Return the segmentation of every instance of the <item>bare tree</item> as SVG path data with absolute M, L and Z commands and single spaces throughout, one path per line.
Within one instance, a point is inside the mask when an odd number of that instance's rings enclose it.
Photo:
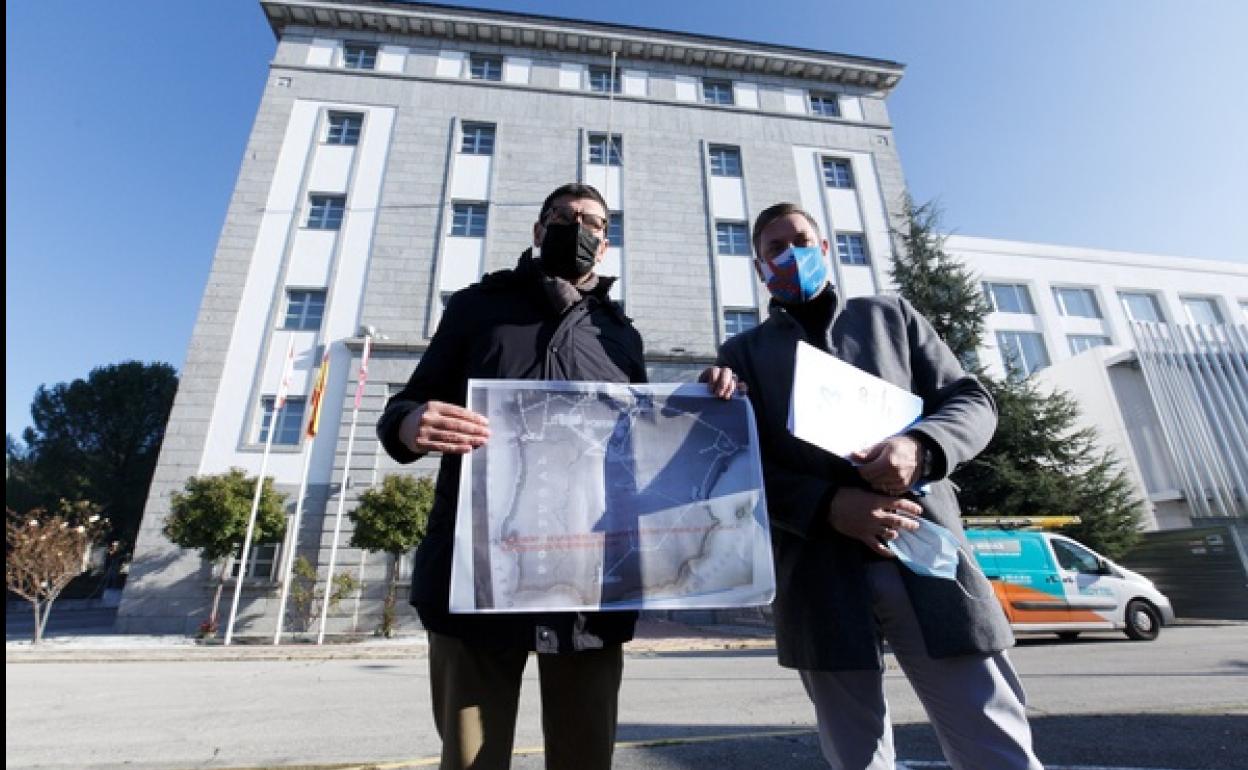
M 50 515 L 43 509 L 34 509 L 23 515 L 6 508 L 6 583 L 9 590 L 31 602 L 35 621 L 33 643 L 41 642 L 53 604 L 67 585 L 87 568 L 90 548 L 108 530 L 108 523 L 98 515 L 99 507 L 87 501 L 71 503 L 62 501 L 60 512 Z

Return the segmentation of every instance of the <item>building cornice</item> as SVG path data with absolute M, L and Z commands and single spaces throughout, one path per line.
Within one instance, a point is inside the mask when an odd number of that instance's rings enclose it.
M 709 67 L 768 76 L 794 78 L 822 84 L 849 85 L 886 92 L 896 86 L 905 71 L 903 65 L 890 61 L 716 37 L 568 19 L 390 0 L 261 0 L 261 5 L 273 31 L 280 39 L 287 27 L 321 28 L 333 31 L 403 35 L 484 45 L 503 45 L 555 52 L 608 56 L 613 52 L 626 61 Z

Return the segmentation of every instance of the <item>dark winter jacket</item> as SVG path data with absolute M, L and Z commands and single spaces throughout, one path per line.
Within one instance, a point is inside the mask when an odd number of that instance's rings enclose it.
M 720 349 L 719 360 L 746 381 L 758 423 L 777 572 L 777 596 L 774 604 L 779 663 L 792 668 L 823 670 L 880 669 L 881 659 L 864 565 L 872 556 L 866 546 L 833 530 L 826 518 L 828 502 L 840 486 L 869 488 L 849 462 L 791 436 L 787 426 L 796 344 L 801 339 L 859 368 L 921 396 L 924 416 L 911 430 L 934 453 L 929 494 L 918 500 L 926 516 L 952 531 L 963 543 L 955 582 L 901 571 L 930 655 L 937 658 L 1004 649 L 1012 644 L 1012 635 L 991 586 L 976 565 L 962 531 L 958 504 L 947 475 L 982 451 L 996 428 L 996 409 L 990 395 L 976 379 L 966 373 L 929 324 L 905 299 L 891 296 L 860 297 L 842 301 L 834 288 L 815 300 L 825 307 L 822 323 L 808 325 L 826 332 L 814 338 L 785 307 L 773 302 L 769 319 L 758 327 L 729 339 Z
M 530 253 L 524 253 L 514 269 L 487 274 L 480 282 L 452 295 L 437 330 L 405 388 L 390 399 L 376 429 L 388 454 L 399 462 L 411 462 L 419 457 L 399 441 L 399 427 L 404 417 L 425 402 L 436 400 L 464 406 L 469 378 L 645 382 L 642 340 L 618 304 L 607 297 L 613 278 L 599 278 L 591 290 L 582 293 L 541 273 Z M 636 612 L 474 615 L 447 613 L 461 456 L 443 455 L 427 534 L 415 556 L 411 598 L 426 629 L 486 645 L 551 652 L 567 652 L 627 641 L 633 635 Z

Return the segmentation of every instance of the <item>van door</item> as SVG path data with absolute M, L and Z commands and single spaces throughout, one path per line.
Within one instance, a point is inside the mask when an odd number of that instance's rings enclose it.
M 1060 623 L 1066 620 L 1068 607 L 1064 592 L 1055 575 L 1055 568 L 1052 556 L 1039 533 L 1015 533 L 1008 542 L 1013 548 L 999 550 L 996 555 L 1006 599 L 1006 611 L 1011 623 L 1023 625 Z
M 1123 600 L 1117 593 L 1118 580 L 1105 571 L 1101 558 L 1088 549 L 1069 539 L 1055 536 L 1049 539 L 1058 567 L 1058 572 L 1072 617 L 1078 617 L 1082 622 L 1113 627 L 1113 620 Z

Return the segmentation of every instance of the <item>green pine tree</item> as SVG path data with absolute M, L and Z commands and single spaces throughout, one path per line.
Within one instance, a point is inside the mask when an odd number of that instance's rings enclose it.
M 1022 516 L 1079 516 L 1081 523 L 1062 531 L 1112 558 L 1129 549 L 1139 536 L 1141 505 L 1115 456 L 1097 446 L 1095 430 L 1077 428 L 1080 407 L 1068 393 L 1045 393 L 1028 380 L 1014 377 L 999 380 L 985 376 L 977 363 L 976 350 L 982 343 L 988 306 L 977 278 L 963 263 L 943 251 L 944 238 L 940 233 L 940 210 L 932 201 L 919 206 L 907 197 L 904 207 L 909 227 L 894 232 L 902 247 L 893 259 L 891 275 L 900 293 L 924 315 L 968 369 L 978 374 L 996 401 L 999 425 L 987 449 L 952 475 L 965 515 Z

